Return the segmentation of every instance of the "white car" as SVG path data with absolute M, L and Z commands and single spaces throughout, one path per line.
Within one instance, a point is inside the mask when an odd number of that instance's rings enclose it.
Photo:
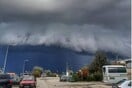
M 132 85 L 132 80 L 123 80 L 125 81 L 121 81 L 113 86 L 111 87 L 114 88 L 132 88 L 131 83 Z

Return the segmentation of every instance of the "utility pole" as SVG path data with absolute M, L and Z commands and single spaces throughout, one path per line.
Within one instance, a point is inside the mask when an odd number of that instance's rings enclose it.
M 66 75 L 69 76 L 69 70 L 68 61 L 66 64 Z
M 30 61 L 27 59 L 28 60 L 24 60 L 23 67 L 23 76 L 25 71 L 25 66 L 26 62 Z

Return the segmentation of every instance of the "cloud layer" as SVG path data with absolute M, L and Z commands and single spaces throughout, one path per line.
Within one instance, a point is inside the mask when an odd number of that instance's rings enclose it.
M 78 51 L 85 51 L 94 52 L 98 50 L 103 50 L 117 53 L 122 54 L 126 56 L 130 56 L 130 49 L 131 45 L 130 38 L 130 31 L 131 33 L 130 26 L 130 0 L 76 0 L 0 0 L 0 44 L 14 44 L 23 45 L 27 44 L 32 45 L 57 45 L 68 48 Z

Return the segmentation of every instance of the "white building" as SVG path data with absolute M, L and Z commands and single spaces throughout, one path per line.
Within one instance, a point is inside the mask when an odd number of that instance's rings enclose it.
M 132 69 L 132 59 L 126 59 L 124 60 L 120 60 L 116 61 L 116 64 L 121 64 L 126 66 L 128 75 L 128 78 L 131 79 Z
M 4 72 L 2 71 L 4 70 L 0 69 L 0 74 Z

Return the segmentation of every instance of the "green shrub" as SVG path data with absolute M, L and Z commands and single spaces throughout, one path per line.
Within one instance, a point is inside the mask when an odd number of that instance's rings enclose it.
M 102 73 L 96 72 L 98 73 L 94 73 L 95 82 L 96 81 L 102 81 L 103 78 Z
M 73 79 L 76 83 L 76 81 L 81 81 L 81 80 L 78 75 L 79 74 L 74 73 L 72 76 L 72 81 Z
M 94 81 L 95 80 L 94 75 L 90 75 L 87 77 L 87 81 Z
M 102 73 L 97 72 L 97 73 L 92 74 L 88 75 L 86 79 L 83 79 L 78 76 L 78 74 L 73 74 L 72 76 L 72 80 L 77 81 L 102 81 L 103 78 Z
M 32 74 L 36 77 L 40 77 L 43 71 L 43 68 L 38 66 L 35 66 L 33 69 Z
M 96 73 L 92 74 L 87 77 L 87 81 L 102 81 L 102 77 L 103 78 L 101 73 Z

